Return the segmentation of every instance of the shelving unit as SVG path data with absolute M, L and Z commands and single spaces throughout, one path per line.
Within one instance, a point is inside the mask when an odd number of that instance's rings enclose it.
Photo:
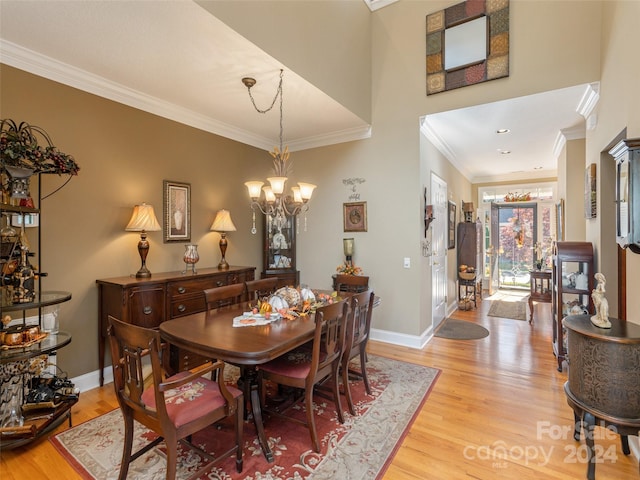
M 38 340 L 17 345 L 0 345 L 0 384 L 2 393 L 0 397 L 0 427 L 7 417 L 11 399 L 15 396 L 24 421 L 23 426 L 0 428 L 0 450 L 14 448 L 28 443 L 52 430 L 67 419 L 71 426 L 71 408 L 77 401 L 77 397 L 69 396 L 53 406 L 23 411 L 24 400 L 29 392 L 29 379 L 35 375 L 34 360 L 41 356 L 41 367 L 47 368 L 49 354 L 68 345 L 71 341 L 71 336 L 68 332 L 58 331 Z M 27 327 L 27 320 L 36 317 L 33 326 L 37 325 L 41 334 L 43 329 L 44 308 L 71 300 L 71 293 L 59 291 L 42 291 L 41 284 L 42 272 L 32 272 L 28 278 L 14 276 L 19 268 L 26 266 L 32 270 L 26 246 L 21 245 L 23 234 L 13 239 L 5 235 L 2 239 L 3 248 L 0 257 L 0 271 L 2 271 L 2 301 L 0 305 L 0 318 L 17 312 L 21 318 L 23 327 Z M 11 219 L 17 215 L 21 230 L 31 215 L 40 213 L 39 208 L 6 204 L 2 203 L 0 207 L 0 216 L 8 228 L 11 224 Z M 39 226 L 37 229 L 37 253 L 41 251 Z M 20 321 L 19 317 L 14 317 L 12 321 Z M 16 248 L 20 254 L 18 259 Z
M 574 305 L 582 309 L 586 309 L 586 313 L 593 314 L 595 311 L 591 295 L 594 285 L 594 260 L 593 247 L 590 242 L 556 242 L 554 249 L 552 274 L 553 284 L 552 307 L 553 351 L 558 363 L 558 371 L 563 371 L 563 364 L 567 357 L 567 350 L 566 331 L 563 321 L 566 316 L 572 314 L 571 309 Z M 574 278 L 580 275 L 586 276 L 586 285 L 582 284 L 576 286 Z

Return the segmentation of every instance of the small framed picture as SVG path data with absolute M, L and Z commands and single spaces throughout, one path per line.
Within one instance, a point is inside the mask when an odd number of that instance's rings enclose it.
M 351 202 L 343 204 L 343 216 L 344 232 L 367 232 L 367 221 L 366 202 Z
M 450 200 L 448 203 L 448 235 L 447 237 L 448 241 L 447 245 L 449 250 L 455 248 L 455 244 L 456 238 L 455 240 L 456 224 L 456 204 Z
M 164 210 L 164 223 L 163 227 L 165 243 L 174 242 L 190 242 L 191 231 L 190 224 L 190 184 L 164 180 L 163 204 Z
M 585 173 L 584 201 L 585 213 L 585 219 L 591 219 L 596 218 L 597 214 L 597 199 L 596 176 L 596 164 L 592 163 L 586 168 Z

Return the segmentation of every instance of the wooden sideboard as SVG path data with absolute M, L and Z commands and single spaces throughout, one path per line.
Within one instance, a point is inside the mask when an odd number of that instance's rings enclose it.
M 597 450 L 594 441 L 594 427 L 601 424 L 612 427 L 614 431 L 621 435 L 622 450 L 625 455 L 629 455 L 628 435 L 636 435 L 640 429 L 640 325 L 609 317 L 611 328 L 604 329 L 594 326 L 590 320 L 591 315 L 566 316 L 563 323 L 567 330 L 567 341 L 568 380 L 565 384 L 564 388 L 569 406 L 574 410 L 575 426 L 574 438 L 579 441 L 581 426 L 586 440 L 588 459 L 587 479 L 594 480 L 596 463 L 603 461 L 602 452 Z
M 96 280 L 99 290 L 99 326 L 98 330 L 100 385 L 104 384 L 104 360 L 109 314 L 125 322 L 148 328 L 156 328 L 165 320 L 203 311 L 206 307 L 203 289 L 255 280 L 255 267 L 232 266 L 227 270 L 219 270 L 215 268 L 198 268 L 197 274 L 176 272 L 154 273 L 151 278 L 144 279 L 128 276 Z M 171 347 L 167 365 L 171 371 L 181 371 L 192 367 L 202 362 L 202 358 Z

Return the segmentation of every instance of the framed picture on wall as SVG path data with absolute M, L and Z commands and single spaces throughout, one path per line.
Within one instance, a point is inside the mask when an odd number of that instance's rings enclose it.
M 190 223 L 190 184 L 164 180 L 163 184 L 164 188 L 163 195 L 164 219 L 163 232 L 164 230 L 164 242 L 190 242 L 190 236 L 191 232 Z
M 559 199 L 561 201 L 556 204 L 556 241 L 564 241 L 564 199 Z
M 456 216 L 456 204 L 450 200 L 448 203 L 448 235 L 447 237 L 448 241 L 447 245 L 449 250 L 455 248 Z
M 343 216 L 344 232 L 367 232 L 367 219 L 366 202 L 351 202 L 343 204 Z
M 597 218 L 597 201 L 596 178 L 596 164 L 592 163 L 585 169 L 585 186 L 584 195 L 585 217 L 587 219 Z

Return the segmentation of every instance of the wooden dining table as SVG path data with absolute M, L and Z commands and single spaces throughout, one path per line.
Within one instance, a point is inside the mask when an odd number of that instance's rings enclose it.
M 161 338 L 169 343 L 209 358 L 213 358 L 244 367 L 242 382 L 248 382 L 252 415 L 260 444 L 266 459 L 270 462 L 274 462 L 274 456 L 268 444 L 264 429 L 257 378 L 257 366 L 274 359 L 313 339 L 315 326 L 314 315 L 301 316 L 291 320 L 281 318 L 269 324 L 233 327 L 233 318 L 239 316 L 246 310 L 246 305 L 241 304 L 227 310 L 192 314 L 162 322 L 159 327 Z

